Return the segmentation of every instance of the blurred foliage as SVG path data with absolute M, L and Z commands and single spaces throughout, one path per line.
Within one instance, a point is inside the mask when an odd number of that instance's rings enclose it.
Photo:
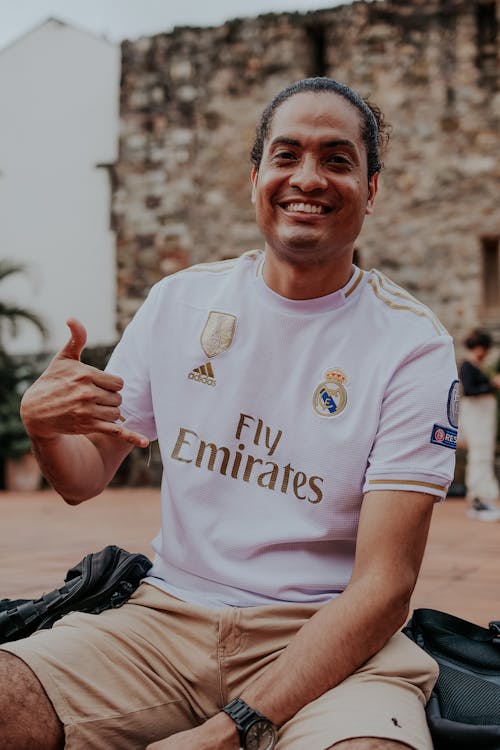
M 47 329 L 41 317 L 34 312 L 30 310 L 13 303 L 0 299 L 0 350 L 5 352 L 4 335 L 6 330 L 9 330 L 12 337 L 16 337 L 19 332 L 19 324 L 23 321 L 28 322 L 38 328 L 44 340 L 48 333 Z M 0 259 L 0 282 L 5 279 L 15 274 L 24 273 L 26 269 L 23 265 Z
M 38 328 L 43 340 L 47 335 L 47 329 L 42 319 L 35 312 L 0 298 L 0 488 L 4 485 L 3 477 L 5 460 L 19 458 L 30 450 L 30 442 L 20 417 L 20 403 L 23 392 L 38 374 L 32 363 L 25 359 L 20 359 L 9 354 L 5 346 L 5 334 L 8 330 L 13 337 L 18 335 L 20 322 L 27 322 Z M 11 276 L 25 271 L 25 267 L 6 260 L 0 260 L 0 282 Z
M 84 349 L 81 355 L 81 361 L 86 364 L 94 367 L 100 370 L 104 370 L 115 346 L 115 344 L 111 345 L 104 345 L 89 347 Z
M 36 377 L 38 373 L 34 371 L 32 363 L 28 361 L 20 361 L 0 349 L 0 455 L 3 459 L 10 458 L 18 458 L 30 450 L 30 443 L 19 414 L 21 398 L 24 391 Z

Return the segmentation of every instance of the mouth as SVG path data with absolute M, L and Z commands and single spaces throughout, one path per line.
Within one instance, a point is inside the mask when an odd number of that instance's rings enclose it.
M 287 213 L 313 215 L 323 215 L 331 212 L 332 208 L 323 204 L 300 201 L 296 201 L 280 202 L 278 205 Z

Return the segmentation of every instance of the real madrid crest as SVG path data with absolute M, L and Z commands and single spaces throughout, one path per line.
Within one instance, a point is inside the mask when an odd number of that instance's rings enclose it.
M 201 335 L 201 345 L 203 350 L 207 357 L 212 358 L 220 354 L 228 349 L 232 342 L 234 334 L 236 322 L 236 316 L 228 313 L 214 311 L 210 311 Z
M 314 409 L 320 416 L 329 417 L 336 416 L 342 412 L 345 408 L 347 403 L 347 392 L 344 386 L 347 380 L 347 376 L 338 368 L 334 368 L 325 372 L 325 379 L 316 389 L 313 396 L 313 405 Z

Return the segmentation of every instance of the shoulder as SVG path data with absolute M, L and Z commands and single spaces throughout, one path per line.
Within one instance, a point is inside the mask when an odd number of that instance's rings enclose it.
M 376 269 L 368 271 L 365 287 L 369 303 L 393 330 L 399 330 L 403 336 L 411 333 L 417 337 L 422 336 L 425 340 L 435 336 L 440 337 L 450 338 L 449 333 L 432 310 L 405 289 L 394 282 L 382 272 Z
M 184 269 L 161 280 L 157 285 L 161 287 L 180 286 L 186 286 L 195 285 L 201 281 L 203 283 L 217 283 L 217 279 L 221 278 L 233 277 L 242 273 L 256 272 L 264 255 L 263 250 L 250 250 L 237 257 L 216 261 L 209 263 L 199 263 Z
M 180 303 L 197 306 L 207 300 L 213 299 L 213 295 L 226 289 L 244 284 L 256 275 L 265 255 L 262 250 L 251 250 L 235 258 L 207 263 L 199 263 L 167 276 L 159 281 L 152 287 L 148 297 L 150 306 L 155 307 L 170 303 L 174 304 Z
M 461 363 L 460 367 L 460 371 L 462 372 L 469 373 L 474 373 L 481 372 L 479 368 L 477 367 L 471 362 L 466 359 Z

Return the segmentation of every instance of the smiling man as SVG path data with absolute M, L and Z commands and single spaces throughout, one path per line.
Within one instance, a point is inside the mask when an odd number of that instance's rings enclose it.
M 252 198 L 266 247 L 231 261 L 197 266 L 157 283 L 125 333 L 104 374 L 79 362 L 86 331 L 76 320 L 69 321 L 72 338 L 23 398 L 22 413 L 44 473 L 66 501 L 74 505 L 101 493 L 132 446 L 158 438 L 163 460 L 162 526 L 153 544 L 156 555 L 150 574 L 125 606 L 95 616 L 72 612 L 49 630 L 2 648 L 0 666 L 4 674 L 0 726 L 5 748 L 148 748 L 152 750 L 324 750 L 432 750 L 424 709 L 437 674 L 436 664 L 401 633 L 423 555 L 434 502 L 444 498 L 453 475 L 456 434 L 456 367 L 451 339 L 432 312 L 378 271 L 365 272 L 353 265 L 354 244 L 366 217 L 373 212 L 381 167 L 378 149 L 384 140 L 382 115 L 351 89 L 326 77 L 299 81 L 278 94 L 263 113 L 252 153 Z

